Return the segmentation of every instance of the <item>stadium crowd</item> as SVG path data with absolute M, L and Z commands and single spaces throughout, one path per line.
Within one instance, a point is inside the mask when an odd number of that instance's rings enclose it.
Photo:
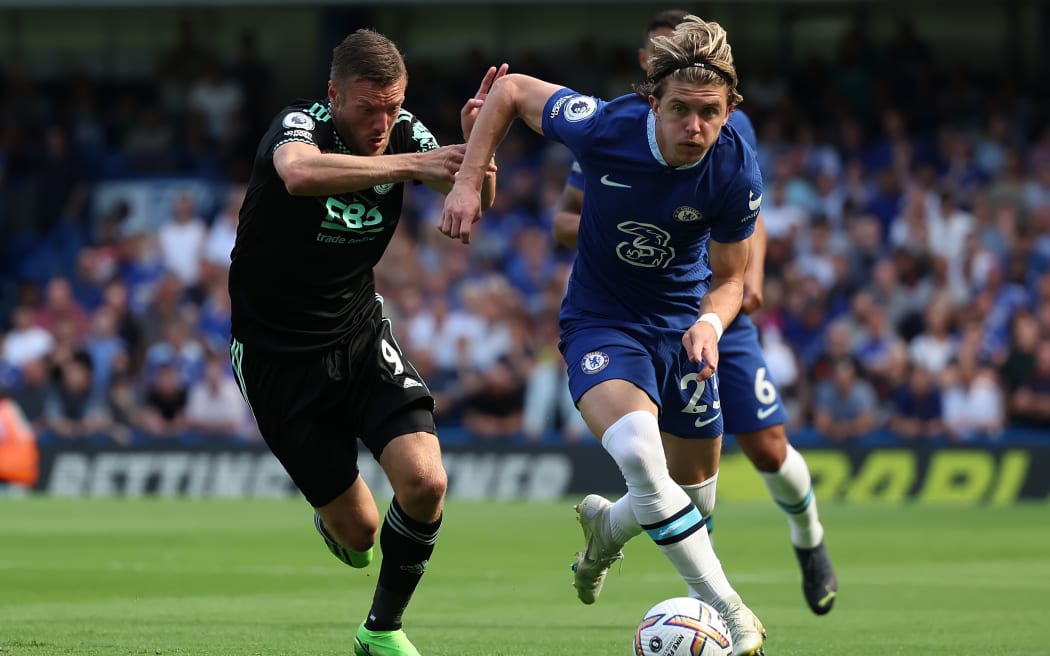
M 1050 108 L 1045 91 L 1005 71 L 988 72 L 937 58 L 906 22 L 894 38 L 877 44 L 858 29 L 843 34 L 836 58 L 810 58 L 788 69 L 741 66 L 744 108 L 755 123 L 765 184 L 763 210 L 769 238 L 763 306 L 752 316 L 762 332 L 763 349 L 796 431 L 809 431 L 828 443 L 858 439 L 882 431 L 902 439 L 944 442 L 995 441 L 1009 428 L 1050 428 Z M 272 68 L 258 55 L 253 35 L 244 34 L 237 58 L 220 58 L 183 23 L 178 45 L 158 60 L 152 80 L 101 79 L 76 71 L 42 80 L 15 68 L 0 69 L 0 385 L 20 406 L 45 440 L 87 439 L 107 441 L 258 439 L 229 365 L 228 264 L 252 153 L 269 119 L 289 98 L 274 98 Z M 568 398 L 563 363 L 557 349 L 557 313 L 574 256 L 551 239 L 550 220 L 571 163 L 568 152 L 516 127 L 498 154 L 500 190 L 468 248 L 436 231 L 442 198 L 419 185 L 409 188 L 401 226 L 377 272 L 377 286 L 409 354 L 437 397 L 439 426 L 455 427 L 471 439 L 580 441 L 587 432 Z M 468 51 L 450 76 L 428 61 L 415 61 L 409 48 L 409 99 L 443 144 L 458 141 L 458 112 L 489 60 L 483 52 Z M 631 62 L 633 57 L 581 42 L 576 58 L 593 64 L 559 71 L 576 89 L 609 98 L 629 92 L 635 71 L 605 62 Z M 94 194 L 107 180 L 206 180 L 215 198 L 174 192 L 165 206 L 136 207 L 129 197 L 100 208 Z M 543 76 L 558 63 L 528 55 L 511 69 Z

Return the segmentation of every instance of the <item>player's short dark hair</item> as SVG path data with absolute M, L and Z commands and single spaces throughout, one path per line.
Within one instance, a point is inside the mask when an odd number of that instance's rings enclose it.
M 402 54 L 395 43 L 385 36 L 371 29 L 359 29 L 349 35 L 334 48 L 330 73 L 330 79 L 337 83 L 348 81 L 355 78 L 362 78 L 380 85 L 392 84 L 406 76 L 407 72 Z

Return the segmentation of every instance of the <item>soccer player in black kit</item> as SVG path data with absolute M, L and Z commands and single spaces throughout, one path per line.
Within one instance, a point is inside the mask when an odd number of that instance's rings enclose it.
M 353 652 L 359 656 L 419 656 L 401 627 L 403 613 L 426 567 L 438 536 L 447 481 L 433 419 L 434 401 L 426 385 L 398 347 L 374 284 L 373 266 L 379 261 L 400 219 L 404 182 L 413 180 L 446 194 L 462 161 L 465 145 L 439 146 L 424 124 L 402 107 L 408 77 L 402 55 L 394 42 L 371 30 L 356 30 L 334 48 L 326 99 L 290 104 L 274 118 L 257 151 L 233 249 L 229 283 L 232 303 L 231 359 L 237 380 L 266 442 L 315 511 L 314 524 L 332 554 L 351 567 L 367 567 L 378 532 L 383 558 L 371 608 L 356 634 Z M 378 506 L 357 468 L 357 438 L 367 446 L 388 476 L 394 494 L 380 531 Z M 465 141 L 490 86 L 508 67 L 489 68 L 476 95 L 460 111 Z M 491 165 L 481 197 L 486 207 L 492 203 L 496 168 Z

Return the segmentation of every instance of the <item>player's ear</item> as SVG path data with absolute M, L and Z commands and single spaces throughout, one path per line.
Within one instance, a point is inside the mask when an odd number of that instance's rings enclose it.
M 328 80 L 328 92 L 327 94 L 334 108 L 339 105 L 339 92 L 333 80 Z
M 639 48 L 637 52 L 639 65 L 643 72 L 645 72 L 648 76 L 648 51 L 644 48 Z

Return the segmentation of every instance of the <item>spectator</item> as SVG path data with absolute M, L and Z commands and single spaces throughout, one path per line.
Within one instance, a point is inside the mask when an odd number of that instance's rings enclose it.
M 165 336 L 163 340 L 153 343 L 147 351 L 145 361 L 145 373 L 148 379 L 154 379 L 162 369 L 171 368 L 175 370 L 183 387 L 187 388 L 199 379 L 203 370 L 206 351 L 198 339 L 192 325 L 188 321 L 179 319 L 169 323 L 165 328 Z
M 175 130 L 172 121 L 165 116 L 162 107 L 154 101 L 149 101 L 137 107 L 135 120 L 125 138 L 123 147 L 135 171 L 168 171 L 174 169 L 177 164 L 174 150 L 176 141 Z
M 186 415 L 187 397 L 187 390 L 177 367 L 172 362 L 160 365 L 147 389 L 140 417 L 142 430 L 151 438 L 170 438 L 179 436 L 187 427 Z
M 18 370 L 28 361 L 41 359 L 49 356 L 54 346 L 54 338 L 48 330 L 33 323 L 33 312 L 31 308 L 24 306 L 18 306 L 13 311 L 11 317 L 11 328 L 3 335 L 0 350 L 0 359 Z
M 110 379 L 105 396 L 106 407 L 112 421 L 111 432 L 115 441 L 123 445 L 131 444 L 134 440 L 135 432 L 142 422 L 142 403 L 136 386 L 137 380 L 129 372 L 116 372 Z
M 37 309 L 32 319 L 35 325 L 55 333 L 57 324 L 63 321 L 71 322 L 76 336 L 80 338 L 86 335 L 89 329 L 90 319 L 88 313 L 74 298 L 71 284 L 66 278 L 56 277 L 49 280 L 45 289 L 45 297 L 43 306 Z
M 773 325 L 761 330 L 761 343 L 764 357 L 768 367 L 767 375 L 775 384 L 790 421 L 788 429 L 798 429 L 806 416 L 801 407 L 804 399 L 806 382 L 800 374 L 801 366 L 796 355 L 789 345 L 785 343 L 779 330 Z
M 129 368 L 138 371 L 144 352 L 144 345 L 143 328 L 140 321 L 130 311 L 128 304 L 128 288 L 120 278 L 114 278 L 105 284 L 103 291 L 101 308 L 105 309 L 112 315 L 117 327 L 117 333 L 124 342 L 130 359 Z
M 906 439 L 930 439 L 945 435 L 941 391 L 936 382 L 936 374 L 920 364 L 915 364 L 906 383 L 893 392 L 893 413 L 888 421 L 887 428 Z
M 1005 387 L 1005 391 L 1012 399 L 1014 392 L 1035 372 L 1036 353 L 1041 342 L 1040 335 L 1041 330 L 1038 320 L 1034 314 L 1026 310 L 1020 310 L 1012 319 L 1010 334 L 1010 345 L 1008 353 L 1000 369 L 1000 375 Z
M 91 332 L 84 341 L 84 349 L 91 358 L 93 366 L 93 384 L 98 389 L 104 390 L 108 388 L 111 373 L 115 367 L 121 369 L 126 368 L 127 364 L 116 361 L 129 359 L 129 353 L 127 345 L 119 334 L 116 313 L 107 307 L 102 307 L 93 315 Z
M 215 58 L 211 58 L 206 65 L 203 73 L 192 82 L 189 90 L 188 105 L 192 119 L 201 121 L 206 135 L 213 146 L 227 153 L 235 146 L 240 133 L 241 126 L 238 117 L 244 106 L 244 95 L 239 83 L 230 77 L 223 63 Z
M 854 339 L 848 320 L 840 319 L 829 324 L 824 335 L 823 346 L 809 370 L 809 379 L 816 384 L 833 379 L 836 363 L 844 359 L 852 360 L 855 368 L 860 366 L 854 355 Z
M 911 362 L 935 375 L 939 374 L 956 355 L 957 341 L 952 334 L 952 309 L 943 299 L 928 306 L 925 313 L 925 330 L 909 342 L 908 353 Z
M 158 233 L 158 243 L 163 263 L 166 269 L 175 274 L 184 287 L 193 288 L 199 283 L 201 274 L 201 259 L 207 228 L 205 222 L 198 216 L 195 199 L 188 193 L 184 192 L 177 195 L 174 202 L 172 216 L 160 226 Z
M 185 414 L 187 428 L 209 438 L 241 438 L 247 434 L 246 428 L 249 410 L 238 386 L 234 380 L 226 359 L 214 354 L 207 359 L 203 377 L 189 388 Z
M 522 428 L 526 438 L 534 442 L 542 440 L 549 431 L 560 427 L 564 442 L 576 443 L 589 434 L 587 426 L 572 400 L 568 385 L 564 362 L 557 347 L 558 339 L 557 309 L 541 314 L 536 320 L 536 329 L 534 362 L 527 374 L 523 401 Z
M 228 190 L 225 203 L 216 216 L 207 231 L 202 250 L 202 272 L 206 283 L 222 277 L 229 270 L 232 250 L 239 221 L 239 212 L 244 200 L 246 189 L 245 185 L 235 185 Z
M 974 349 L 962 349 L 956 361 L 942 372 L 943 413 L 949 437 L 955 441 L 964 442 L 979 440 L 997 440 L 1001 435 L 1006 420 L 1003 396 L 993 369 L 978 363 Z
M 463 419 L 464 427 L 474 436 L 483 439 L 505 438 L 520 434 L 522 429 L 522 411 L 524 403 L 524 384 L 508 360 L 500 358 L 485 370 L 476 373 L 467 384 L 468 392 L 464 400 Z
M 105 435 L 111 424 L 104 400 L 92 385 L 92 364 L 89 356 L 81 351 L 61 366 L 58 383 L 47 401 L 45 413 L 45 426 L 48 431 L 62 439 L 74 439 Z
M 49 362 L 42 358 L 34 358 L 23 362 L 20 371 L 19 379 L 14 387 L 8 391 L 10 398 L 16 402 L 22 410 L 27 420 L 37 433 L 41 432 L 45 427 L 45 417 L 52 388 Z
M 815 392 L 814 415 L 814 428 L 831 442 L 837 443 L 862 437 L 866 435 L 876 427 L 877 402 L 874 390 L 866 380 L 858 377 L 856 368 L 849 359 L 838 360 L 834 365 L 832 379 L 819 384 Z
M 1021 425 L 1040 428 L 1050 428 L 1050 340 L 1045 340 L 1038 343 L 1033 370 L 1010 395 L 1009 406 L 1011 416 Z

